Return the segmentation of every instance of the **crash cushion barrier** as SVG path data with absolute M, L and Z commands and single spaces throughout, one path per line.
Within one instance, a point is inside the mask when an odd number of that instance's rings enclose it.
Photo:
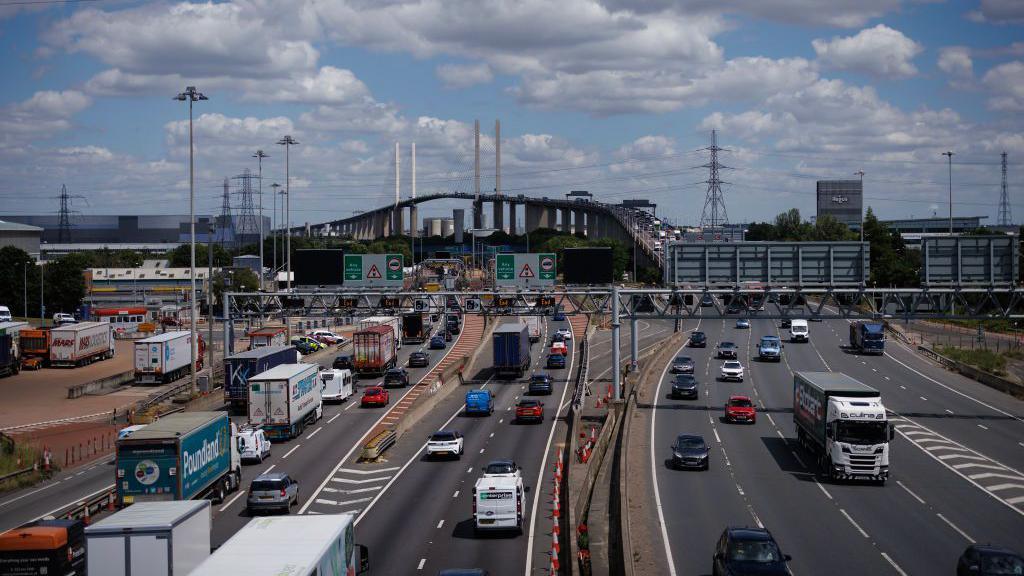
M 360 459 L 363 460 L 375 460 L 381 456 L 387 449 L 394 445 L 397 439 L 397 434 L 395 430 L 389 429 L 378 433 L 365 444 Z

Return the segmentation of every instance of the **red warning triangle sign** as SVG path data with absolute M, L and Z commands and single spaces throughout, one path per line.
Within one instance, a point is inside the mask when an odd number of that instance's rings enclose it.
M 367 273 L 367 279 L 381 279 L 381 274 L 375 264 L 373 264 L 370 269 Z
M 525 264 L 519 276 L 522 278 L 531 278 L 536 276 L 529 265 L 529 264 Z

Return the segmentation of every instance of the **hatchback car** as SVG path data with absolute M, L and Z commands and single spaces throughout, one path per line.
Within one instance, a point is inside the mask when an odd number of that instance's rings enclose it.
M 694 362 L 692 358 L 688 356 L 678 356 L 673 361 L 671 368 L 671 372 L 675 374 L 692 374 L 694 371 Z
M 464 438 L 460 432 L 452 430 L 444 430 L 433 433 L 428 439 L 426 453 L 427 457 L 442 456 L 453 456 L 457 458 L 463 454 L 464 450 Z
M 687 399 L 695 399 L 699 397 L 698 384 L 696 378 L 691 374 L 679 374 L 674 379 L 672 383 L 671 396 L 678 399 L 686 398 Z
M 790 574 L 786 563 L 792 558 L 783 554 L 769 531 L 762 528 L 727 528 L 720 537 L 714 550 L 712 576 L 743 576 L 747 575 L 768 576 L 781 576 Z
M 705 470 L 709 469 L 710 448 L 707 444 L 702 436 L 691 434 L 682 434 L 677 437 L 675 443 L 671 446 L 672 452 L 672 467 L 678 469 L 700 469 Z
M 570 329 L 566 328 L 560 328 L 555 332 L 560 335 L 567 341 L 572 341 L 572 333 Z
M 742 382 L 744 378 L 744 368 L 740 362 L 736 360 L 733 360 L 724 362 L 720 370 L 720 380 L 724 381 L 735 380 Z
M 706 334 L 701 331 L 695 331 L 691 334 L 689 346 L 692 347 L 696 347 L 705 348 L 707 343 Z
M 487 478 L 502 477 L 512 477 L 516 478 L 521 477 L 521 470 L 513 460 L 504 459 L 500 459 L 489 462 L 486 466 L 482 468 L 483 477 Z
M 711 294 L 704 294 L 701 299 L 700 306 L 703 307 L 709 307 L 714 305 L 714 300 Z
M 361 401 L 361 406 L 386 406 L 389 402 L 389 392 L 384 388 L 380 386 L 373 386 L 365 389 Z
M 1017 575 L 1024 574 L 1024 557 L 1010 549 L 989 545 L 973 544 L 967 548 L 959 558 L 957 566 L 957 576 L 976 576 Z
M 430 338 L 429 349 L 445 349 L 446 347 L 445 337 L 443 336 L 437 335 Z
M 743 318 L 737 320 L 735 324 L 735 328 L 740 329 L 750 329 L 750 320 Z
M 550 369 L 564 369 L 566 366 L 566 360 L 564 355 L 560 354 L 548 354 L 546 362 L 546 367 Z
M 552 380 L 550 376 L 546 374 L 535 374 L 531 376 L 528 386 L 528 393 L 532 395 L 535 394 L 543 394 L 548 395 L 552 394 L 553 390 Z
M 725 419 L 729 422 L 748 422 L 752 424 L 756 423 L 756 407 L 748 396 L 735 395 L 730 397 L 728 401 L 725 405 Z
M 409 385 L 409 379 L 408 372 L 403 368 L 396 368 L 387 369 L 384 375 L 383 384 L 384 387 L 405 387 Z
M 735 344 L 728 341 L 724 341 L 719 344 L 716 349 L 716 357 L 720 359 L 728 358 L 735 359 L 737 358 L 737 348 Z
M 340 355 L 335 357 L 335 358 L 331 366 L 335 369 L 347 369 L 352 370 L 353 368 L 352 359 L 351 355 Z
M 248 492 L 246 506 L 248 513 L 254 513 L 264 511 L 281 511 L 288 513 L 291 506 L 299 504 L 298 483 L 287 474 L 279 472 L 261 474 L 251 482 Z
M 418 351 L 410 354 L 408 362 L 409 367 L 428 367 L 430 362 L 429 353 Z
M 543 421 L 544 415 L 544 406 L 543 402 L 532 400 L 524 400 L 519 401 L 515 409 L 515 417 L 518 422 L 531 421 L 535 421 L 539 422 Z

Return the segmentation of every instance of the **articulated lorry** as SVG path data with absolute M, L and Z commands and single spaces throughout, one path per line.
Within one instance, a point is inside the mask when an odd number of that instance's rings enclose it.
M 249 424 L 256 426 L 262 426 L 269 440 L 288 440 L 300 435 L 308 424 L 313 424 L 322 417 L 321 383 L 317 377 L 319 365 L 299 363 L 279 365 L 249 379 Z
M 294 346 L 287 345 L 277 345 L 271 346 L 259 347 L 227 357 L 224 361 L 224 398 L 233 414 L 248 414 L 249 392 L 249 379 L 274 367 L 283 364 L 293 364 L 298 362 L 298 353 Z
M 889 456 L 894 429 L 888 418 L 879 391 L 839 372 L 795 372 L 794 377 L 794 419 L 799 443 L 816 456 L 819 464 L 830 480 L 851 479 L 873 480 L 884 483 L 888 476 L 890 467 Z
M 212 521 L 210 501 L 205 500 L 166 502 L 140 502 L 85 528 L 87 552 L 88 573 L 109 576 L 173 576 L 190 573 L 210 556 Z
M 493 367 L 496 375 L 522 377 L 528 369 L 531 363 L 530 344 L 527 324 L 520 322 L 500 324 L 493 332 Z
M 0 533 L 0 576 L 77 576 L 85 574 L 86 554 L 86 543 L 84 533 L 85 524 L 83 520 L 50 519 L 36 521 L 26 526 Z
M 359 323 L 359 328 L 361 331 L 374 326 L 387 326 L 391 328 L 393 334 L 395 347 L 400 349 L 402 345 L 402 319 L 397 316 L 373 316 L 362 319 Z
M 390 326 L 382 325 L 374 325 L 361 330 L 353 334 L 353 368 L 356 373 L 363 374 L 383 374 L 387 369 L 397 366 L 397 355 L 396 336 Z
M 884 354 L 885 339 L 884 326 L 881 322 L 873 322 L 857 321 L 851 323 L 849 327 L 849 346 L 862 354 L 875 354 L 880 355 Z
M 50 366 L 60 366 L 73 367 L 88 364 L 94 361 L 112 358 L 114 354 L 114 342 L 112 325 L 106 322 L 83 322 L 55 327 L 51 329 Z
M 424 314 L 420 312 L 412 312 L 408 313 L 404 313 L 402 317 L 402 343 L 422 343 L 426 341 L 428 332 L 427 325 L 424 319 Z
M 173 331 L 134 341 L 135 382 L 139 384 L 161 384 L 176 380 L 189 373 L 192 341 L 190 331 Z M 205 344 L 200 336 L 196 361 L 196 371 L 201 369 Z
M 51 340 L 51 329 L 45 328 L 25 328 L 20 331 L 20 343 L 21 363 L 22 369 L 38 369 L 47 365 L 49 360 Z
M 172 413 L 116 441 L 115 476 L 117 500 L 122 507 L 138 502 L 200 499 L 210 494 L 215 501 L 222 502 L 226 494 L 239 488 L 241 477 L 240 455 L 237 446 L 237 432 L 226 412 L 197 412 Z

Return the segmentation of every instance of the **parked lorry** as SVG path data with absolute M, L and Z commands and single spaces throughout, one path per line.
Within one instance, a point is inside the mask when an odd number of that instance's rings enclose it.
M 51 330 L 48 328 L 25 328 L 20 331 L 19 338 L 22 369 L 38 369 L 47 365 L 49 360 L 51 340 Z
M 224 361 L 224 398 L 233 414 L 248 414 L 249 390 L 249 379 L 274 367 L 283 364 L 293 364 L 299 361 L 298 353 L 294 346 L 287 345 L 277 345 L 273 346 L 260 347 L 229 356 Z
M 493 367 L 496 375 L 501 376 L 511 375 L 517 377 L 522 377 L 531 363 L 530 344 L 527 325 L 521 322 L 513 322 L 500 325 L 493 331 Z
M 321 385 L 317 377 L 319 365 L 299 363 L 278 365 L 249 379 L 249 424 L 262 426 L 269 440 L 285 440 L 293 438 L 301 434 L 307 424 L 313 424 L 322 417 Z
M 191 332 L 179 330 L 160 334 L 134 341 L 134 360 L 135 382 L 140 384 L 167 383 L 178 379 L 189 373 L 191 353 Z M 202 351 L 205 345 L 200 345 L 196 363 L 196 371 L 202 368 Z
M 26 526 L 9 530 L 0 534 L 0 575 L 25 576 L 76 576 L 85 574 L 86 554 L 84 530 L 85 524 L 83 520 L 50 519 L 36 521 Z
M 766 335 L 761 337 L 758 347 L 758 359 L 761 361 L 773 361 L 777 362 L 781 361 L 782 355 L 782 348 L 783 346 L 779 337 L 771 335 Z
M 509 530 L 522 532 L 523 523 L 523 511 L 525 507 L 525 489 L 520 475 L 512 476 L 486 476 L 478 479 L 473 490 L 473 514 L 476 531 Z
M 194 571 L 188 576 L 222 576 L 240 574 L 248 576 L 361 576 L 369 573 L 369 556 L 367 547 L 355 543 L 355 516 L 351 514 L 329 514 L 325 515 L 280 516 L 265 516 L 252 519 L 221 546 Z
M 487 416 L 493 413 L 494 409 L 494 401 L 492 392 L 488 390 L 475 389 L 466 392 L 465 399 L 465 411 L 466 415 L 483 415 Z
M 200 499 L 210 494 L 215 501 L 222 502 L 226 494 L 239 488 L 241 477 L 240 457 L 237 447 L 237 432 L 226 412 L 211 412 L 195 411 L 167 415 L 116 441 L 115 480 L 118 501 L 122 507 L 139 502 Z
M 884 325 L 879 322 L 873 322 L 857 321 L 851 323 L 849 327 L 849 343 L 850 347 L 863 354 L 876 354 L 880 355 L 884 354 L 885 338 Z
M 120 511 L 85 528 L 88 574 L 110 576 L 171 576 L 189 574 L 210 556 L 211 532 L 212 527 L 211 506 L 209 500 L 187 500 L 189 501 L 142 502 Z
M 389 326 L 392 330 L 394 338 L 394 344 L 396 348 L 400 348 L 402 344 L 401 338 L 402 334 L 401 318 L 397 316 L 373 316 L 362 319 L 359 323 L 359 329 L 362 330 L 375 326 Z
M 831 479 L 866 479 L 884 483 L 889 474 L 889 444 L 894 434 L 894 428 L 889 421 L 879 391 L 839 372 L 795 372 L 794 377 L 794 392 L 793 403 L 798 442 L 816 456 L 821 467 Z
M 275 326 L 264 326 L 249 332 L 248 336 L 250 340 L 249 350 L 264 347 L 274 347 L 287 345 L 289 341 L 289 330 L 287 326 L 279 325 Z
M 17 374 L 21 368 L 22 361 L 22 357 L 20 345 L 20 332 L 29 326 L 26 322 L 21 322 L 10 321 L 6 322 L 0 322 L 0 376 Z
M 360 374 L 382 374 L 388 369 L 397 366 L 397 351 L 394 332 L 390 326 L 382 325 L 374 325 L 361 330 L 353 334 L 353 369 Z
M 541 337 L 541 318 L 538 316 L 524 316 L 524 320 L 528 328 L 529 340 L 531 343 L 535 343 L 539 341 Z
M 421 343 L 425 342 L 428 334 L 428 329 L 427 324 L 424 320 L 424 315 L 420 312 L 412 312 L 403 314 L 402 319 L 402 343 Z
M 101 360 L 114 357 L 114 341 L 112 328 L 110 324 L 105 322 L 83 322 L 51 328 L 50 365 L 55 366 L 75 367 Z

